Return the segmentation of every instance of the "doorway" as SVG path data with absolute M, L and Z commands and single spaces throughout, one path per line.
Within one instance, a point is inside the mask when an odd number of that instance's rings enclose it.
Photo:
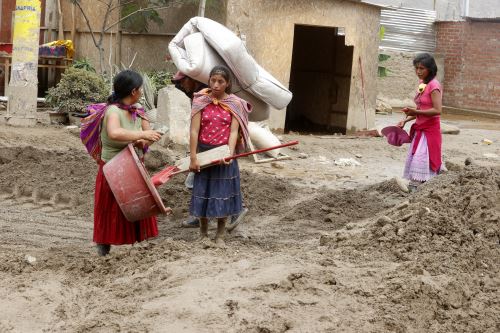
M 326 133 L 324 134 L 346 133 L 347 118 L 353 56 L 353 46 L 345 46 L 345 36 L 339 33 L 339 28 L 302 25 L 295 25 L 293 48 L 289 87 L 293 94 L 293 98 L 286 110 L 285 131 Z

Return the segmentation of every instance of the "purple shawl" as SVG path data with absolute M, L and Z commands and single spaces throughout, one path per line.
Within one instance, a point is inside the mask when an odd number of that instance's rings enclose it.
M 115 105 L 122 109 L 130 112 L 134 121 L 135 121 L 137 116 L 143 119 L 147 120 L 145 113 L 143 108 L 138 108 L 132 105 L 99 103 L 87 106 L 87 110 L 90 114 L 81 120 L 80 137 L 88 152 L 97 162 L 101 159 L 102 144 L 100 137 L 101 125 L 105 115 L 105 112 L 110 105 Z

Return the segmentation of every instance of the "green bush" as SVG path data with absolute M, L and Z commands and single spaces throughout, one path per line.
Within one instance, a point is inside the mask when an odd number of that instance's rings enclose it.
M 68 68 L 62 76 L 60 82 L 54 87 L 49 89 L 47 93 L 46 99 L 50 106 L 57 107 L 62 112 L 66 112 L 70 113 L 75 112 L 85 112 L 86 106 L 90 104 L 104 102 L 110 93 L 109 89 L 104 80 L 100 75 L 83 69 L 73 68 Z
M 80 69 L 83 69 L 87 71 L 96 72 L 95 68 L 87 58 L 82 58 L 80 59 L 74 60 L 72 67 Z

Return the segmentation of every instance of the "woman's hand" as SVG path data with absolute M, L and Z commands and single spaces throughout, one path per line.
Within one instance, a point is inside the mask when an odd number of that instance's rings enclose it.
M 167 216 L 172 214 L 173 212 L 173 211 L 170 207 L 166 207 L 166 212 L 165 212 Z
M 161 135 L 159 132 L 152 130 L 145 130 L 147 131 L 142 131 L 142 139 L 149 141 L 154 142 L 158 141 L 161 137 Z
M 190 163 L 189 170 L 193 172 L 200 172 L 200 166 L 199 162 L 196 157 L 195 159 L 191 159 Z
M 141 139 L 134 142 L 134 146 L 139 148 L 142 149 L 143 149 L 149 146 L 154 142 L 143 139 Z
M 231 159 L 226 161 L 224 157 L 222 160 L 221 158 L 221 164 L 225 165 L 229 165 L 231 164 L 233 160 Z
M 406 122 L 407 121 L 403 120 L 399 122 L 398 122 L 396 126 L 401 127 L 399 128 L 404 128 L 404 127 L 406 123 Z
M 417 111 L 416 110 L 411 108 L 406 107 L 401 110 L 401 111 L 405 113 L 408 116 L 415 116 L 417 115 Z

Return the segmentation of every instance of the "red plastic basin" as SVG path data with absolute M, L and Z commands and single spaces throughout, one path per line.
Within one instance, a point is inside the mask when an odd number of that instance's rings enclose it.
M 117 155 L 104 165 L 103 172 L 116 199 L 125 217 L 132 222 L 160 214 L 166 213 L 166 209 L 143 164 L 139 159 L 132 145 L 130 144 Z

